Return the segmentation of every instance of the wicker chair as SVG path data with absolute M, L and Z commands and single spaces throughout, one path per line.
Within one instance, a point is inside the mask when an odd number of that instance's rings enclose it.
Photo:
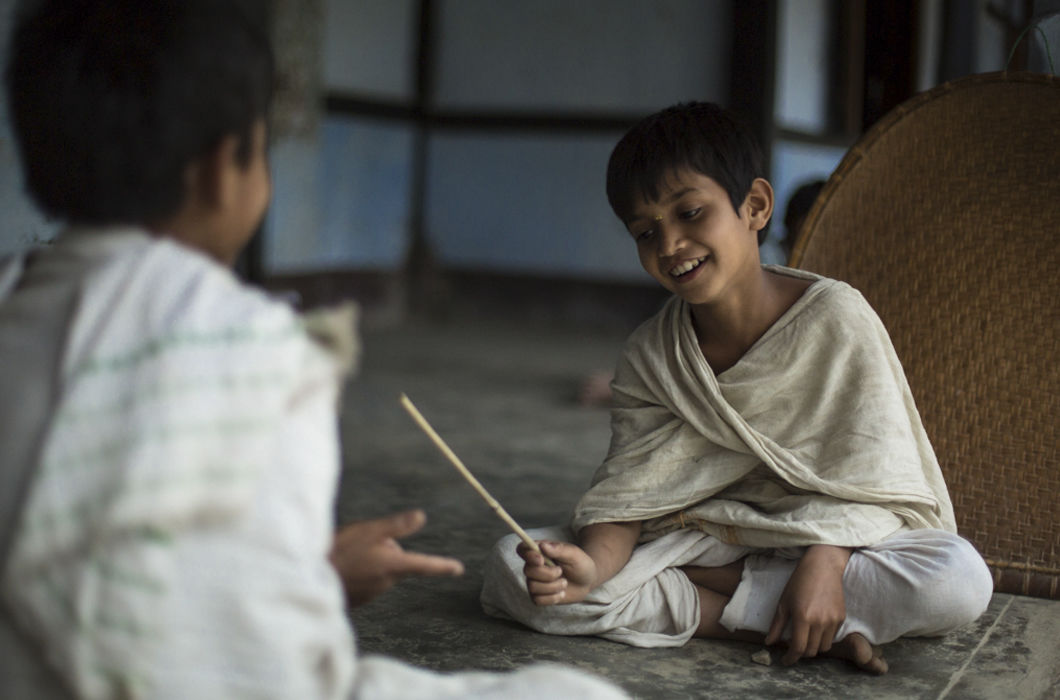
M 1060 599 L 1060 262 L 1060 79 L 1044 75 L 995 73 L 958 79 L 912 98 L 884 117 L 849 151 L 827 183 L 808 216 L 790 264 L 849 282 L 866 296 L 888 328 L 938 456 L 953 499 L 959 531 L 977 546 L 993 570 L 996 591 Z

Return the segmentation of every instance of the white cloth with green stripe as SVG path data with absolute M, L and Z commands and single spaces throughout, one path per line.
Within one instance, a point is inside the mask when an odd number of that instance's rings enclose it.
M 340 460 L 335 409 L 343 374 L 341 364 L 309 336 L 301 319 L 286 306 L 240 284 L 231 272 L 195 251 L 135 230 L 74 231 L 39 255 L 25 256 L 0 271 L 0 312 L 0 330 L 6 338 L 30 337 L 41 323 L 52 330 L 42 344 L 62 347 L 50 386 L 22 385 L 24 394 L 54 393 L 53 411 L 46 408 L 39 451 L 8 430 L 0 434 L 0 455 L 22 454 L 27 464 L 0 466 L 0 472 L 32 471 L 0 577 L 0 673 L 7 697 L 58 697 L 60 684 L 74 698 L 297 698 L 398 697 L 411 688 L 424 697 L 518 697 L 522 677 L 487 674 L 441 677 L 383 659 L 356 659 L 340 581 L 326 558 L 333 536 L 332 511 Z M 17 412 L 20 378 L 38 377 L 49 354 L 0 347 L 1 403 Z M 554 675 L 586 697 L 617 697 L 614 690 L 590 678 L 562 672 Z M 37 289 L 61 288 L 66 302 L 18 306 Z
M 337 697 L 353 682 L 353 643 L 344 617 L 342 588 L 325 560 L 332 534 L 331 509 L 339 459 L 334 410 L 339 383 L 336 363 L 307 336 L 293 311 L 241 285 L 229 271 L 184 246 L 135 231 L 72 231 L 30 262 L 20 289 L 77 275 L 73 313 L 62 337 L 55 403 L 4 570 L 3 597 L 19 627 L 45 649 L 48 662 L 78 697 L 216 697 L 223 686 L 234 696 Z

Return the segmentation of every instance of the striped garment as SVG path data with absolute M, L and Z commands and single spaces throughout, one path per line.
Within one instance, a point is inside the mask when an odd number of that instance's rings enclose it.
M 11 297 L 72 277 L 82 280 L 70 288 L 72 315 L 57 342 L 63 347 L 54 384 L 55 400 L 3 574 L 2 597 L 21 630 L 43 647 L 48 663 L 77 697 L 344 697 L 353 681 L 354 657 L 340 583 L 325 560 L 332 536 L 331 509 L 339 461 L 334 412 L 341 376 L 337 363 L 308 336 L 298 315 L 240 284 L 228 270 L 177 243 L 124 231 L 71 231 L 29 266 Z M 9 385 L 31 369 L 4 363 Z M 30 325 L 49 314 L 46 308 L 20 321 Z M 15 318 L 3 333 L 22 333 Z

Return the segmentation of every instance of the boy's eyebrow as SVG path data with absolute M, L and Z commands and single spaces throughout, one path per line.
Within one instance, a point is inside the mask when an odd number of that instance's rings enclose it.
M 662 204 L 670 204 L 687 194 L 697 190 L 693 187 L 686 187 L 673 193 L 664 200 L 659 202 Z M 635 211 L 625 222 L 627 225 L 639 219 L 646 219 L 653 218 L 648 215 Z
M 692 187 L 686 187 L 674 193 L 663 203 L 671 203 L 675 201 L 685 195 L 696 190 L 696 188 Z

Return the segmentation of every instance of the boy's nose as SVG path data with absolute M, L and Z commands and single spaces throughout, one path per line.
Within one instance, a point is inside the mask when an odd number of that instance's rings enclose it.
M 678 253 L 684 246 L 684 238 L 680 235 L 680 231 L 676 227 L 664 226 L 660 223 L 659 228 L 659 246 L 658 250 L 659 256 L 665 258 L 672 257 Z

